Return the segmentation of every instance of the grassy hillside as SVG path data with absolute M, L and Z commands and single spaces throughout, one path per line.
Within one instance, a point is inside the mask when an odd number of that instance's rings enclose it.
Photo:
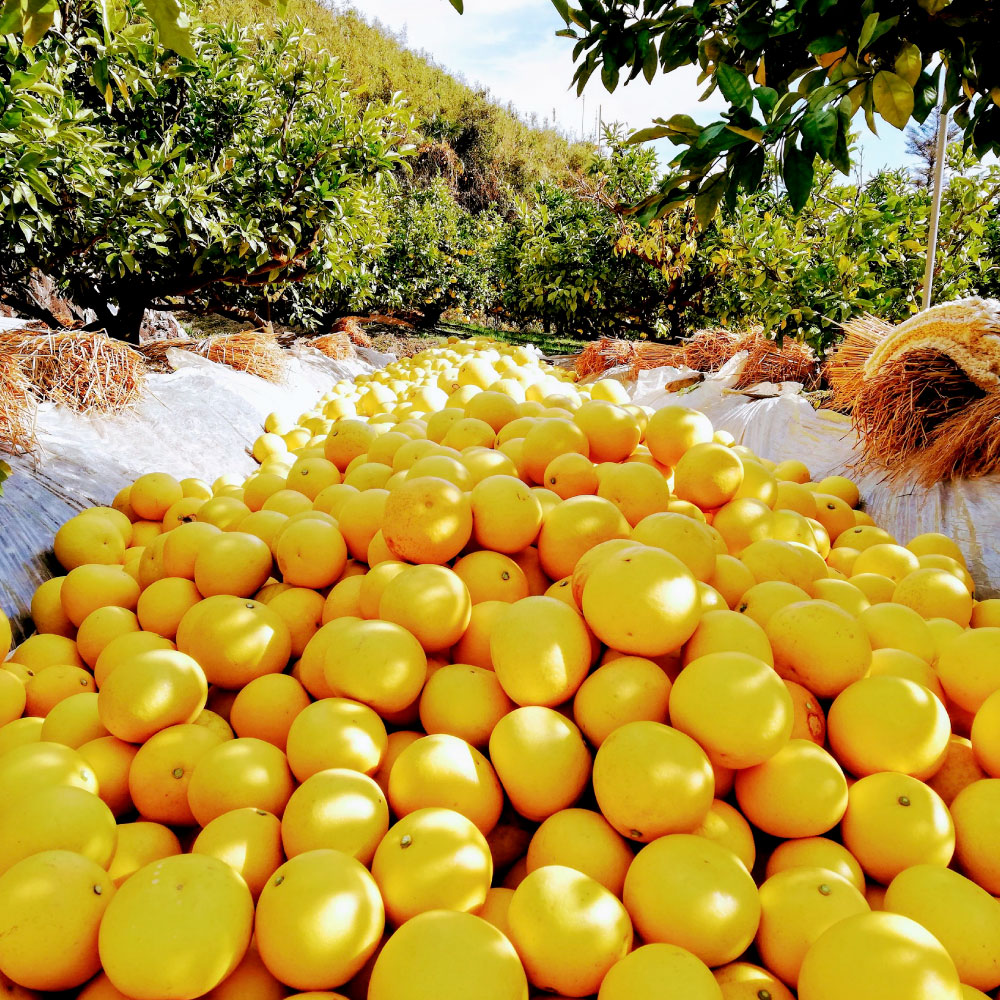
M 472 211 L 498 204 L 501 209 L 511 194 L 527 194 L 537 180 L 563 180 L 586 162 L 592 147 L 570 141 L 553 129 L 537 128 L 521 120 L 513 108 L 501 106 L 487 94 L 455 78 L 423 54 L 409 50 L 386 26 L 370 23 L 357 11 L 349 8 L 341 13 L 316 0 L 289 0 L 287 16 L 300 19 L 315 33 L 319 45 L 340 58 L 352 85 L 371 100 L 384 100 L 401 91 L 416 117 L 421 135 L 432 142 L 446 144 L 459 158 L 462 168 L 456 185 L 461 199 Z M 273 6 L 256 0 L 207 0 L 200 5 L 200 18 L 209 21 L 235 21 L 247 24 L 273 24 L 276 16 Z

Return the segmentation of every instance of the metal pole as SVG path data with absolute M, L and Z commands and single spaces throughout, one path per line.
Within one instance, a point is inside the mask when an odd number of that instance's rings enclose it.
M 948 113 L 942 105 L 938 111 L 938 117 L 931 211 L 928 235 L 928 244 L 923 285 L 922 309 L 930 308 L 932 302 L 933 280 L 936 256 L 947 142 L 948 122 Z

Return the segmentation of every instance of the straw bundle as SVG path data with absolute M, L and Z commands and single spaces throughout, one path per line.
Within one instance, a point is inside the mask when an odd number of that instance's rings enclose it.
M 923 348 L 908 352 L 885 363 L 878 372 L 860 383 L 853 411 L 854 425 L 863 443 L 864 453 L 863 463 L 881 466 L 898 475 L 910 468 L 915 455 L 934 441 L 943 425 L 983 398 L 984 394 L 955 362 L 937 350 Z
M 213 336 L 199 340 L 181 339 L 153 341 L 140 347 L 141 354 L 151 363 L 166 366 L 166 353 L 171 349 L 190 351 L 215 362 L 270 381 L 280 381 L 284 367 L 284 356 L 273 333 L 259 330 L 251 330 L 239 333 Z
M 893 329 L 892 325 L 868 314 L 849 320 L 843 324 L 844 337 L 824 366 L 823 373 L 833 392 L 830 402 L 830 408 L 847 413 L 852 409 L 864 377 L 864 367 L 872 354 Z
M 306 342 L 308 346 L 318 350 L 334 360 L 343 360 L 357 356 L 347 332 L 335 332 L 314 338 Z
M 1000 393 L 994 392 L 985 395 L 942 423 L 928 446 L 914 458 L 912 465 L 920 481 L 928 485 L 953 478 L 975 478 L 1000 471 Z
M 683 363 L 697 371 L 708 372 L 717 372 L 737 353 L 742 349 L 741 344 L 744 338 L 728 330 L 720 328 L 698 331 L 684 343 Z
M 738 341 L 738 350 L 748 352 L 747 360 L 735 385 L 735 389 L 743 389 L 762 382 L 796 382 L 810 388 L 816 383 L 818 375 L 818 360 L 814 351 L 807 344 L 785 337 L 780 347 L 759 328 L 748 333 Z
M 331 329 L 331 334 L 345 333 L 350 342 L 356 346 L 372 348 L 372 341 L 361 327 L 360 317 L 351 317 L 343 317 L 335 321 Z
M 115 412 L 127 408 L 138 400 L 145 377 L 146 369 L 141 355 L 123 343 L 108 338 L 106 334 L 77 332 L 44 334 L 16 333 L 0 334 L 0 351 L 13 357 L 23 373 L 43 398 L 79 411 Z
M 0 449 L 15 454 L 33 450 L 35 443 L 34 427 L 37 410 L 37 402 L 31 383 L 15 358 L 9 355 L 0 355 Z
M 598 340 L 588 344 L 576 358 L 574 366 L 578 376 L 583 377 L 600 374 L 617 366 L 634 363 L 638 357 L 639 347 L 632 341 L 603 337 Z

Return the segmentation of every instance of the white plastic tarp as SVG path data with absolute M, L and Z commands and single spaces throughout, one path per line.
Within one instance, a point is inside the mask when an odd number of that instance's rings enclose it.
M 745 353 L 734 357 L 722 370 L 689 389 L 669 393 L 665 387 L 694 373 L 687 369 L 664 368 L 642 371 L 631 393 L 634 402 L 657 409 L 667 405 L 682 405 L 703 411 L 718 429 L 729 431 L 737 441 L 763 457 L 778 462 L 794 458 L 805 462 L 815 480 L 831 475 L 846 475 L 858 484 L 864 508 L 876 522 L 904 543 L 922 532 L 942 532 L 955 540 L 965 556 L 980 599 L 1000 596 L 1000 480 L 1000 476 L 940 483 L 928 488 L 907 480 L 888 481 L 884 471 L 857 471 L 862 452 L 849 418 L 833 411 L 813 408 L 798 383 L 763 384 L 739 393 L 733 389 L 745 360 Z
M 0 499 L 0 606 L 12 620 L 17 634 L 23 634 L 31 597 L 38 584 L 61 571 L 51 555 L 52 538 L 58 527 L 83 507 L 110 503 L 117 491 L 146 471 L 163 471 L 178 478 L 195 477 L 213 481 L 225 472 L 248 476 L 256 466 L 249 449 L 271 411 L 291 420 L 310 408 L 339 379 L 352 379 L 385 366 L 395 356 L 359 349 L 359 359 L 336 361 L 313 349 L 297 346 L 287 353 L 283 382 L 275 383 L 220 365 L 185 350 L 167 351 L 172 373 L 149 375 L 137 406 L 121 414 L 89 416 L 50 404 L 40 405 L 36 427 L 39 449 L 32 455 L 8 459 L 14 471 Z

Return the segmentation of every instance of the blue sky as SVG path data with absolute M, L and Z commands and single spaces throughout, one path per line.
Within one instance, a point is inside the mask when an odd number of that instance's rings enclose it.
M 593 136 L 599 110 L 605 122 L 621 121 L 633 129 L 646 126 L 653 117 L 684 113 L 707 123 L 721 107 L 717 99 L 699 103 L 700 90 L 694 72 L 677 71 L 668 77 L 658 76 L 650 86 L 641 78 L 609 95 L 595 74 L 589 85 L 583 102 L 568 88 L 573 74 L 572 41 L 554 37 L 562 22 L 549 0 L 465 0 L 465 15 L 460 17 L 446 0 L 355 0 L 353 5 L 371 20 L 377 19 L 397 33 L 404 32 L 408 47 L 426 52 L 449 71 L 488 88 L 500 101 L 513 103 L 523 115 L 537 114 L 539 121 L 555 119 L 557 126 L 577 136 L 581 129 L 581 116 L 586 135 Z M 872 174 L 885 165 L 902 165 L 906 160 L 903 134 L 879 120 L 879 138 L 866 132 L 860 115 L 856 122 L 862 134 L 862 161 L 864 174 Z M 663 154 L 673 148 L 664 143 Z

